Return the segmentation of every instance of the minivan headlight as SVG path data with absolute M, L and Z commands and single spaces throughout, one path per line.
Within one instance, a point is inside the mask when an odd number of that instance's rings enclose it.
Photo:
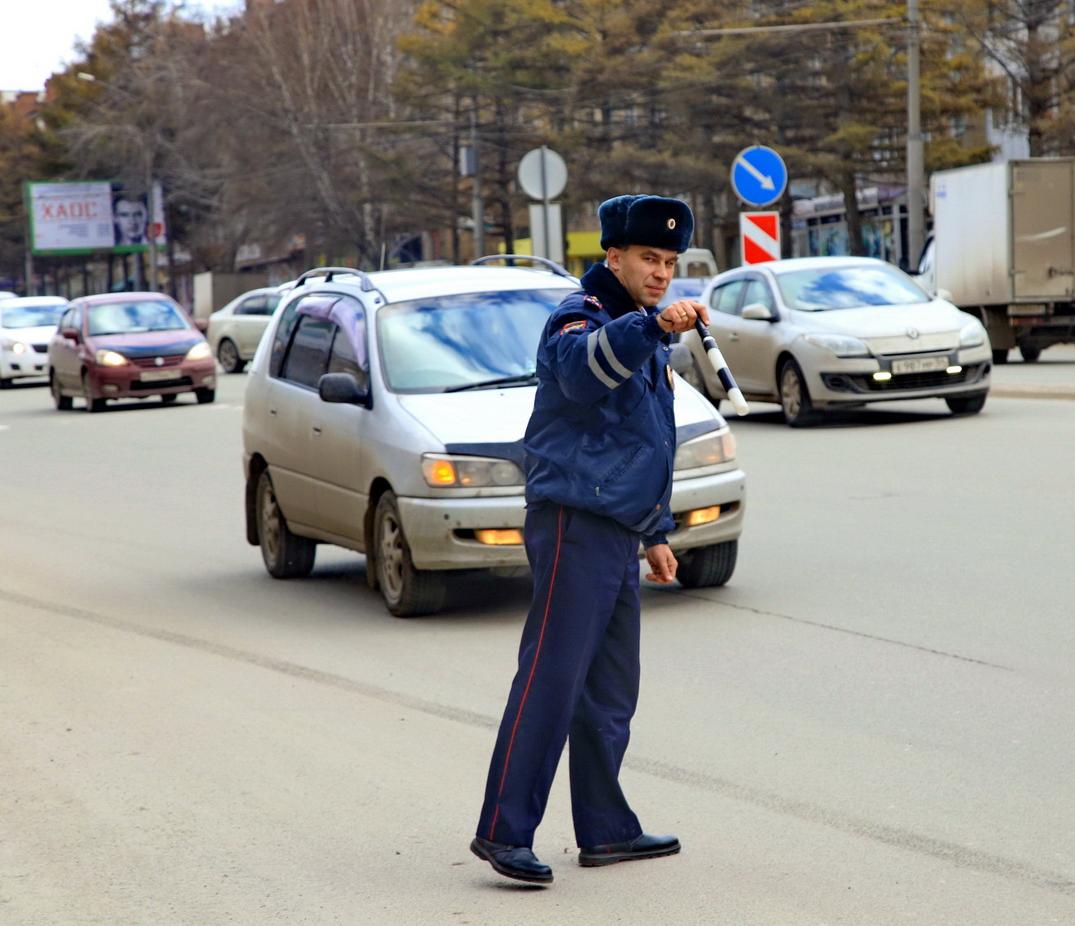
M 674 462 L 674 470 L 684 470 L 715 465 L 734 460 L 736 451 L 736 441 L 729 429 L 725 427 L 681 444 L 676 451 Z
M 960 330 L 959 345 L 962 348 L 970 348 L 982 345 L 986 339 L 986 330 L 980 322 L 976 319 L 969 322 Z
M 469 488 L 495 486 L 520 486 L 525 484 L 525 477 L 520 467 L 508 460 L 493 458 L 458 456 L 443 454 L 423 454 L 421 462 L 424 479 L 430 487 L 464 487 Z
M 95 356 L 96 363 L 101 366 L 112 367 L 125 366 L 128 362 L 127 358 L 115 351 L 107 349 L 97 349 Z
M 805 336 L 805 340 L 812 345 L 828 349 L 838 357 L 854 357 L 869 356 L 870 352 L 865 343 L 854 337 L 831 334 L 813 334 Z

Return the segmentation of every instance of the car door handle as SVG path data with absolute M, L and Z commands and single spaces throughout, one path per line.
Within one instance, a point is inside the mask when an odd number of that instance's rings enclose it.
M 321 426 L 315 425 L 312 428 L 313 433 L 319 435 L 323 432 Z
M 739 341 L 739 336 L 734 332 L 729 332 L 728 339 L 732 341 Z
M 274 408 L 269 408 L 268 411 L 271 416 L 276 416 L 278 411 Z

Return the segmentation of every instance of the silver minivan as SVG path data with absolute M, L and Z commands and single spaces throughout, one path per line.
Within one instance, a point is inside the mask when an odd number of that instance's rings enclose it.
M 534 403 L 537 341 L 549 315 L 579 283 L 557 266 L 535 268 L 482 266 L 398 270 L 367 274 L 344 268 L 320 268 L 304 275 L 280 303 L 252 362 L 246 390 L 243 427 L 247 539 L 260 548 L 267 571 L 276 578 L 304 577 L 313 569 L 317 543 L 332 543 L 367 555 L 367 582 L 379 589 L 390 612 L 400 617 L 436 611 L 443 603 L 448 571 L 468 569 L 525 569 L 523 434 Z M 680 379 L 675 404 L 679 443 L 671 504 L 677 527 L 668 538 L 680 561 L 679 581 L 688 586 L 723 585 L 734 571 L 745 502 L 744 475 L 736 463 L 734 438 L 714 406 Z

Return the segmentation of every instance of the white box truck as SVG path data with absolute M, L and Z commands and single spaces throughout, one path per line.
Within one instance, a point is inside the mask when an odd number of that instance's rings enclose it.
M 934 172 L 930 185 L 930 205 L 934 224 L 919 265 L 919 282 L 931 292 L 955 303 L 960 308 L 979 317 L 988 330 L 996 364 L 1005 362 L 1010 348 L 1018 346 L 1025 361 L 1034 362 L 1048 345 L 1075 341 L 1075 158 L 1032 158 Z

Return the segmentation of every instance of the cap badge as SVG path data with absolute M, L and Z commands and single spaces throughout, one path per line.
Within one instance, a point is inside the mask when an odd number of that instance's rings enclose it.
M 676 220 L 673 218 L 668 218 L 667 223 L 667 228 L 670 230 L 674 230 L 676 227 Z

